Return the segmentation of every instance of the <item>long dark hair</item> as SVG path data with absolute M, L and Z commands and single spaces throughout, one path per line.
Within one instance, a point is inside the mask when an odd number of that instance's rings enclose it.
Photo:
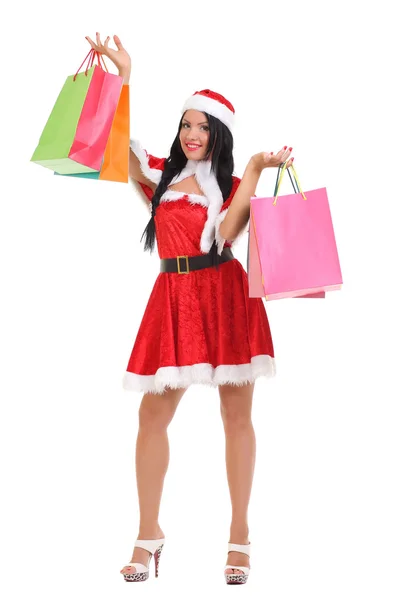
M 203 114 L 207 117 L 210 132 L 209 141 L 204 159 L 207 160 L 213 150 L 211 170 L 216 174 L 217 181 L 223 197 L 224 202 L 229 196 L 232 189 L 232 176 L 234 168 L 233 151 L 233 137 L 231 132 L 228 127 L 217 118 L 205 112 Z M 148 250 L 153 251 L 155 242 L 155 223 L 154 218 L 156 210 L 160 203 L 160 199 L 167 189 L 173 178 L 181 172 L 187 163 L 187 158 L 182 150 L 179 136 L 185 112 L 180 120 L 177 134 L 172 144 L 169 157 L 166 159 L 164 168 L 161 179 L 156 189 L 152 198 L 152 215 L 143 233 L 140 242 L 145 235 L 144 251 Z M 213 249 L 217 248 L 213 243 Z

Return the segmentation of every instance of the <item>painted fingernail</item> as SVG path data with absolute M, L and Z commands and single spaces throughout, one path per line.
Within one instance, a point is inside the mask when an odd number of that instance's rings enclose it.
M 271 152 L 270 155 L 273 155 L 273 152 Z
M 284 146 L 285 151 L 287 148 L 287 146 Z
M 289 149 L 291 152 L 292 148 L 292 147 L 290 147 Z

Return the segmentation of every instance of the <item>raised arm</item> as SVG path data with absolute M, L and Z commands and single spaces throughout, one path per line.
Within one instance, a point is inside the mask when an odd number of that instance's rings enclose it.
M 109 47 L 110 36 L 108 36 L 103 44 L 100 39 L 100 35 L 97 31 L 96 36 L 96 43 L 87 36 L 86 38 L 93 49 L 100 53 L 105 55 L 115 64 L 118 69 L 119 74 L 123 79 L 124 85 L 129 85 L 131 70 L 131 59 L 128 53 L 123 46 L 119 37 L 115 35 L 113 38 L 117 51 Z M 154 192 L 157 186 L 154 182 L 147 178 L 143 173 L 141 169 L 139 159 L 130 148 L 129 157 L 129 175 L 132 179 L 149 187 Z

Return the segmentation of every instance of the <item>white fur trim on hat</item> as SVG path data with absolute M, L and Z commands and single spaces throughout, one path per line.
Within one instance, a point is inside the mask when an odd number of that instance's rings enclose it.
M 231 131 L 235 121 L 233 112 L 228 107 L 217 100 L 196 93 L 187 99 L 182 109 L 182 114 L 187 110 L 192 109 L 208 113 L 217 118 L 227 126 Z

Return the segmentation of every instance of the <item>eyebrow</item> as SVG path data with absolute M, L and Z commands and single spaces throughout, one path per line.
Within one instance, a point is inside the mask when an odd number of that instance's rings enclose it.
M 208 121 L 206 121 L 198 123 L 199 125 L 202 124 L 208 124 Z M 190 123 L 191 122 L 186 119 L 182 119 L 185 121 L 189 123 L 190 125 Z

